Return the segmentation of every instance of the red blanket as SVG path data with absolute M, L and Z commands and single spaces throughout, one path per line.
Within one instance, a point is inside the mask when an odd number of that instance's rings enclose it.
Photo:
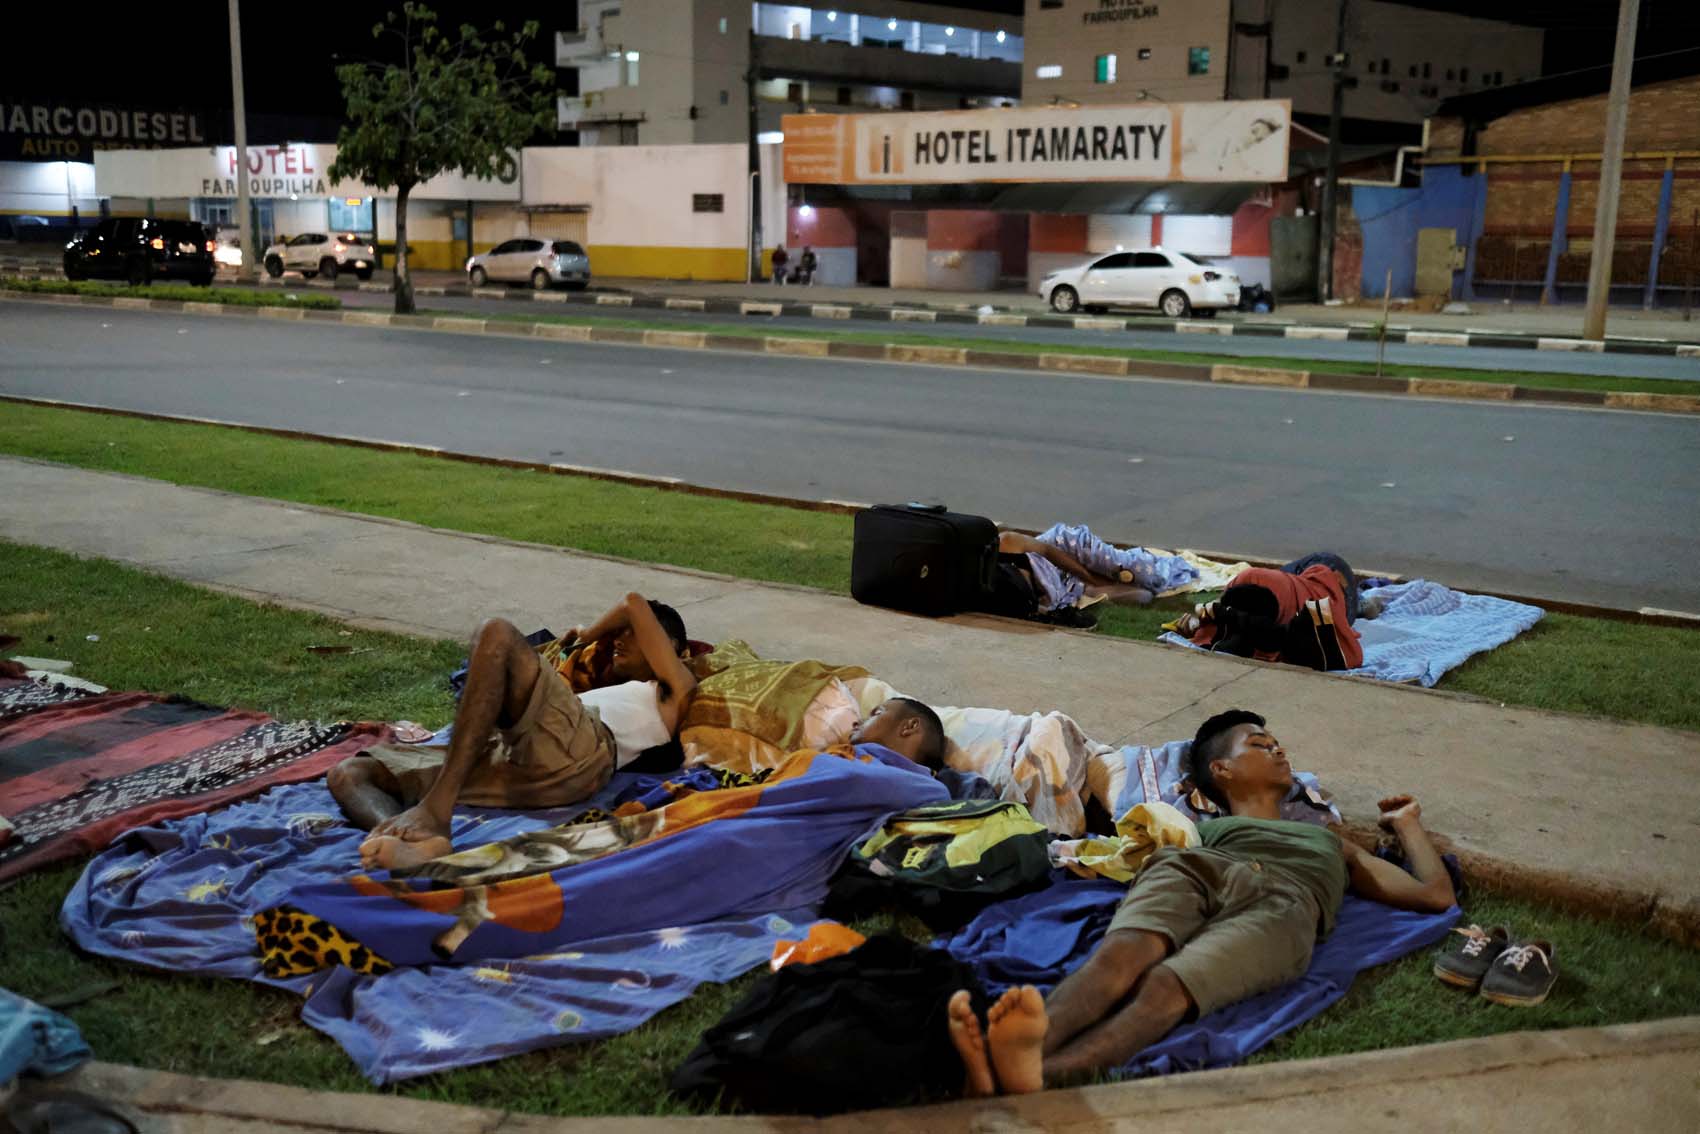
M 278 785 L 316 778 L 345 757 L 387 737 L 387 725 L 368 723 L 300 721 L 279 722 L 257 713 L 223 709 L 181 699 L 132 692 L 93 695 L 42 684 L 0 680 L 0 813 L 12 826 L 0 848 L 0 882 L 56 861 L 101 849 L 123 830 L 222 806 Z

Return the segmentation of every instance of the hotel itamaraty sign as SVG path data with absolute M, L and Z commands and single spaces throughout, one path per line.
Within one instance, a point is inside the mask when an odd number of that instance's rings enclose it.
M 1002 182 L 1160 181 L 1271 182 L 1287 179 L 1291 105 L 1284 99 L 1054 108 L 1034 108 L 855 115 L 786 115 L 783 120 L 785 181 L 795 184 L 896 184 Z

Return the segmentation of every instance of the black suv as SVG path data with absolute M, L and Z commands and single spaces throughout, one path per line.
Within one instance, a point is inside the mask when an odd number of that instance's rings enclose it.
M 71 280 L 96 277 L 125 279 L 133 285 L 144 285 L 156 279 L 182 279 L 199 286 L 208 286 L 216 274 L 213 237 L 199 222 L 142 217 L 104 218 L 94 228 L 81 232 L 66 244 L 63 260 L 64 275 Z

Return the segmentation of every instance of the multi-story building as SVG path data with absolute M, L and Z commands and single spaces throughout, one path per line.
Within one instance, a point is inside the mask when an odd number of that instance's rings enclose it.
M 577 71 L 577 93 L 559 99 L 559 129 L 576 132 L 582 145 L 723 143 L 747 140 L 750 128 L 749 97 L 754 90 L 759 133 L 776 133 L 783 113 L 865 111 L 875 109 L 951 109 L 1014 104 L 1020 93 L 1023 41 L 1018 18 L 934 4 L 853 0 L 830 7 L 731 0 L 578 0 L 578 30 L 557 35 L 557 67 Z
M 1332 77 L 1327 62 L 1336 42 L 1336 0 L 1026 0 L 1022 94 L 1025 105 L 1268 98 L 1290 98 L 1297 118 L 1328 115 Z M 1538 28 L 1373 0 L 1349 0 L 1347 11 L 1346 115 L 1355 120 L 1416 125 L 1447 98 L 1534 78 L 1540 73 L 1544 33 Z

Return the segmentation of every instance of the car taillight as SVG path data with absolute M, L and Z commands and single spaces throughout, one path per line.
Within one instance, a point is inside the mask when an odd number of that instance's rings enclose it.
M 1205 281 L 1215 281 L 1222 278 L 1219 272 L 1207 271 L 1202 274 Z
M 156 250 L 164 250 L 165 246 L 164 240 L 161 238 L 153 238 L 150 242 L 150 247 Z
M 205 241 L 205 251 L 210 253 L 216 251 L 216 242 L 211 240 Z

